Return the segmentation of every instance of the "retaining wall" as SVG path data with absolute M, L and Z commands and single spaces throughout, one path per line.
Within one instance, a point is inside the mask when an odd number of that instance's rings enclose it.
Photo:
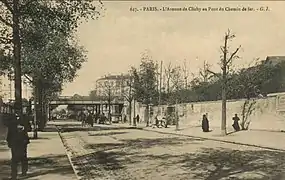
M 202 114 L 208 113 L 208 118 L 210 122 L 210 127 L 220 127 L 221 125 L 222 105 L 221 101 L 211 101 L 207 102 L 202 102 L 182 104 L 177 105 L 180 121 L 181 126 L 201 126 Z M 276 102 L 276 97 L 266 97 L 268 98 L 257 99 L 255 104 L 253 113 L 248 117 L 251 122 L 249 129 L 272 130 L 276 131 L 285 130 L 285 118 L 277 111 Z M 241 120 L 242 115 L 242 111 L 245 99 L 239 100 L 233 100 L 227 102 L 227 128 L 232 130 L 232 117 L 237 113 Z M 136 111 L 140 116 L 142 120 L 148 119 L 145 111 L 145 106 L 137 103 Z M 159 109 L 162 109 L 163 112 L 165 112 L 167 106 L 161 106 L 160 108 L 156 107 L 153 107 L 154 115 L 158 113 Z

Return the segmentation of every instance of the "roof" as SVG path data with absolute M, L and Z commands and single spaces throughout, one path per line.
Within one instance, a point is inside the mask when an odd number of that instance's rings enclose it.
M 97 80 L 97 81 L 102 80 L 114 80 L 123 79 L 127 79 L 131 76 L 127 74 L 123 75 L 124 74 L 120 75 L 105 75 L 105 76 L 98 79 Z
M 276 65 L 282 62 L 285 62 L 285 56 L 267 56 L 265 61 L 263 62 L 266 64 Z

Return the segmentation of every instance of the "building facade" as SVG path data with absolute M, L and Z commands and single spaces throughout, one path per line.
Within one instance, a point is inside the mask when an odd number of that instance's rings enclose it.
M 96 82 L 95 88 L 96 90 L 96 95 L 102 97 L 109 97 L 112 99 L 118 99 L 123 100 L 126 95 L 128 94 L 129 90 L 129 86 L 130 76 L 125 74 L 126 75 L 122 74 L 123 75 L 107 75 L 98 79 Z
M 9 102 L 7 101 L 15 99 L 15 94 L 14 81 L 9 79 L 7 76 L 0 76 L 0 95 L 2 98 L 4 102 Z M 22 78 L 22 98 L 24 98 L 29 99 L 32 95 L 32 91 L 33 89 L 29 86 L 27 82 L 29 81 L 24 78 Z

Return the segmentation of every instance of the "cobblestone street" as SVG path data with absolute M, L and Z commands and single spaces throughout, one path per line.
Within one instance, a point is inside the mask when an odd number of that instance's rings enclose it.
M 173 135 L 168 135 L 155 132 L 151 132 L 123 127 L 112 128 L 112 126 L 99 126 L 89 130 L 85 128 L 81 129 L 83 131 L 75 131 L 80 129 L 79 124 L 71 124 L 61 127 L 61 135 L 65 145 L 69 152 L 74 166 L 76 170 L 77 175 L 83 179 L 108 179 L 117 180 L 140 179 L 150 180 L 167 179 L 172 180 L 191 179 L 195 180 L 204 179 L 214 180 L 237 179 L 273 179 L 280 180 L 285 179 L 284 173 L 285 169 L 285 152 L 279 151 L 271 151 L 263 149 L 208 140 L 204 140 Z

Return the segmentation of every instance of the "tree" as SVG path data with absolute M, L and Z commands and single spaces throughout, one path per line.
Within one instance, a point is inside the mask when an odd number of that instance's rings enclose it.
M 57 33 L 57 35 L 49 33 L 48 35 L 42 34 L 46 37 L 41 39 L 45 40 L 48 38 L 45 45 L 40 46 L 36 46 L 29 44 L 28 45 L 29 41 L 23 41 L 22 54 L 23 63 L 22 64 L 22 70 L 25 77 L 29 78 L 35 88 L 35 94 L 39 103 L 39 113 L 38 118 L 41 119 L 41 129 L 44 127 L 46 120 L 44 122 L 43 120 L 47 111 L 47 106 L 49 98 L 55 93 L 61 92 L 63 84 L 68 82 L 72 82 L 76 76 L 76 72 L 82 67 L 82 63 L 86 61 L 86 58 L 84 49 L 76 44 L 73 39 L 65 37 L 64 34 Z
M 202 78 L 202 82 L 208 83 L 209 81 L 213 76 L 214 75 L 209 72 L 210 68 L 211 67 L 209 63 L 206 62 L 208 61 L 204 61 L 203 63 L 203 67 L 199 69 L 199 74 L 201 77 Z
M 100 95 L 103 99 L 104 100 L 108 103 L 108 117 L 110 122 L 112 122 L 111 119 L 111 103 L 115 98 L 115 94 L 114 89 L 115 91 L 115 85 L 113 81 L 106 80 L 106 82 L 105 80 L 103 84 L 102 82 L 99 86 L 101 92 Z
M 139 69 L 140 70 L 134 70 L 132 74 L 134 78 L 134 85 L 135 97 L 137 101 L 142 103 L 146 105 L 146 113 L 149 114 L 150 105 L 151 103 L 156 104 L 157 104 L 157 99 L 158 95 L 156 83 L 157 82 L 156 75 L 156 65 L 152 58 L 148 52 L 144 52 L 142 55 L 141 59 L 141 63 Z M 147 117 L 147 126 L 149 126 L 149 117 Z
M 134 87 L 134 79 L 135 79 L 134 75 L 138 75 L 136 73 L 136 69 L 133 67 L 132 67 L 129 74 L 129 79 L 127 81 L 127 88 L 123 89 L 123 90 L 122 94 L 124 98 L 128 103 L 128 107 L 129 105 L 128 109 L 129 123 L 131 126 L 132 122 L 132 115 L 131 117 L 132 111 L 132 102 L 135 98 Z
M 101 99 L 100 95 L 99 97 L 96 90 L 93 90 L 89 92 L 89 100 L 96 101 L 100 100 Z
M 165 90 L 166 88 L 166 93 L 168 93 L 168 95 L 171 91 L 171 81 L 173 74 L 175 70 L 175 69 L 172 65 L 170 61 L 165 68 L 164 70 L 165 74 L 164 72 L 165 76 L 166 86 Z
M 211 73 L 222 80 L 222 92 L 221 90 L 222 98 L 222 114 L 221 129 L 222 135 L 226 135 L 227 134 L 226 127 L 226 112 L 227 92 L 227 87 L 229 74 L 231 73 L 233 60 L 239 58 L 239 57 L 237 54 L 239 51 L 241 47 L 240 45 L 236 50 L 231 53 L 229 51 L 229 41 L 233 40 L 235 37 L 235 35 L 231 33 L 232 32 L 228 29 L 229 30 L 225 33 L 224 40 L 224 44 L 221 48 L 222 55 L 221 56 L 220 65 L 222 72 L 222 74 L 220 75 L 210 70 L 207 70 Z
M 183 63 L 183 65 L 181 69 L 183 73 L 184 84 L 184 88 L 187 89 L 188 87 L 188 83 L 189 73 L 187 65 L 186 61 L 187 63 L 186 58 Z
M 13 57 L 14 58 L 13 67 L 15 78 L 15 108 L 22 115 L 22 97 L 21 93 L 22 89 L 21 84 L 21 77 L 22 73 L 21 66 L 22 42 L 30 34 L 30 43 L 45 44 L 38 39 L 42 35 L 40 31 L 30 33 L 30 28 L 38 25 L 38 24 L 47 26 L 46 32 L 60 32 L 66 35 L 66 37 L 70 36 L 75 31 L 82 19 L 94 18 L 99 12 L 95 7 L 96 7 L 92 1 L 70 1 L 66 0 L 58 1 L 54 1 L 40 0 L 36 1 L 30 0 L 31 1 L 9 0 L 0 0 L 0 12 L 1 10 L 0 21 L 1 32 L 0 39 L 4 40 L 12 43 Z

